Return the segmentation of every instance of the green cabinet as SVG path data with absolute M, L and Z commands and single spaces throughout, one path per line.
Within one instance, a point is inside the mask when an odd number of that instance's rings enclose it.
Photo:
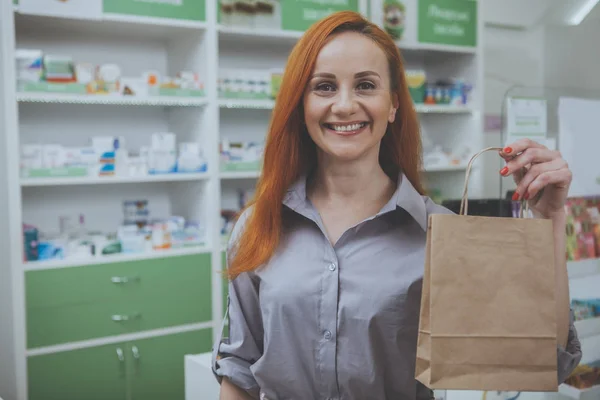
M 27 346 L 33 348 L 162 328 L 208 321 L 212 320 L 211 261 L 210 254 L 184 256 L 99 265 L 35 271 L 28 271 L 25 276 L 26 292 Z
M 189 354 L 196 354 L 210 351 L 212 344 L 212 328 L 203 330 L 180 333 L 78 350 L 28 357 L 28 368 L 29 400 L 165 400 L 185 400 L 184 372 L 184 355 Z
M 54 354 L 28 357 L 29 400 L 104 400 L 108 399 L 121 400 L 127 400 L 126 360 L 125 355 L 126 349 L 125 344 L 114 344 Z
M 210 352 L 212 347 L 212 330 L 208 329 L 200 333 L 195 332 L 159 337 L 132 342 L 129 347 L 132 360 L 131 377 L 130 381 L 133 400 L 162 400 L 166 399 L 183 400 L 185 396 L 184 387 L 184 355 L 189 354 L 194 354 Z

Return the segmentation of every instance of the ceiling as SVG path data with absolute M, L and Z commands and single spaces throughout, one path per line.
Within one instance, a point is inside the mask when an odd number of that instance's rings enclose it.
M 501 26 L 516 29 L 527 29 L 536 27 L 542 25 L 564 25 L 569 16 L 589 0 L 483 0 L 484 20 L 486 24 L 494 26 Z M 597 4 L 588 15 L 581 24 L 600 23 L 600 4 Z

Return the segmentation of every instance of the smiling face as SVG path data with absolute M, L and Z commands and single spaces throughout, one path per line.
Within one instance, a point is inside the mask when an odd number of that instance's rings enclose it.
M 382 49 L 369 38 L 357 32 L 345 32 L 336 35 L 324 46 L 318 55 L 313 73 L 308 83 L 303 100 L 305 122 L 310 136 L 317 146 L 321 157 L 327 157 L 345 162 L 366 159 L 378 162 L 379 147 L 388 124 L 394 121 L 396 112 L 390 88 L 390 79 L 388 61 Z

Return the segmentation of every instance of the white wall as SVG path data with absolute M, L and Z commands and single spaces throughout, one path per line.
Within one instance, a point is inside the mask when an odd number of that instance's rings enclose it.
M 600 19 L 590 19 L 575 27 L 562 27 L 554 26 L 546 28 L 545 57 L 545 85 L 552 87 L 559 87 L 579 89 L 590 89 L 598 91 L 598 98 L 600 98 L 600 77 L 598 73 L 600 62 Z
M 514 85 L 528 85 L 539 86 L 544 84 L 544 31 L 542 27 L 537 27 L 533 29 L 516 29 L 503 27 L 495 24 L 486 26 L 484 33 L 484 110 L 487 115 L 500 116 L 502 104 L 507 91 Z M 500 195 L 500 176 L 498 172 L 502 167 L 502 160 L 493 156 L 484 158 L 481 162 L 485 171 L 484 196 L 497 199 Z M 500 130 L 484 132 L 484 147 L 503 146 Z M 503 190 L 514 186 L 511 181 L 506 181 L 503 185 Z

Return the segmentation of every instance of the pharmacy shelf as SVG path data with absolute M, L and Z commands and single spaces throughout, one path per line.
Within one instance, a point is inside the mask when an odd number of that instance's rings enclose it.
M 219 99 L 219 108 L 242 109 L 264 109 L 268 110 L 273 109 L 275 104 L 274 100 L 257 100 L 235 99 Z
M 220 178 L 223 179 L 255 179 L 259 177 L 260 175 L 260 171 L 242 171 L 240 172 L 221 172 L 220 174 Z
M 578 389 L 574 387 L 565 384 L 559 385 L 559 393 L 571 399 L 582 400 L 596 400 L 600 399 L 600 385 L 587 389 Z
M 128 15 L 108 13 L 104 13 L 101 21 L 114 22 L 120 25 L 124 23 L 129 24 L 146 25 L 154 27 L 168 27 L 176 29 L 195 30 L 202 30 L 206 29 L 207 25 L 204 21 L 191 21 L 169 18 L 162 18 Z
M 275 100 L 263 100 L 241 99 L 219 99 L 219 108 L 240 109 L 272 109 L 275 104 Z M 472 108 L 468 106 L 456 105 L 436 105 L 416 104 L 414 108 L 418 113 L 429 114 L 469 114 L 473 112 Z
M 600 275 L 600 258 L 593 258 L 591 259 L 587 259 L 567 262 L 569 279 L 578 279 L 587 278 L 596 275 Z
M 260 29 L 237 27 L 232 27 L 220 25 L 218 28 L 218 32 L 220 37 L 235 39 L 244 39 L 253 38 L 263 40 L 276 40 L 281 41 L 294 42 L 302 36 L 303 32 L 295 31 L 288 31 L 273 29 Z
M 100 19 L 87 19 L 72 17 L 65 17 L 33 15 L 20 13 L 16 8 L 15 19 L 17 30 L 25 29 L 42 32 L 46 30 L 53 29 L 60 31 L 92 33 L 101 36 L 113 36 L 124 35 L 128 37 L 151 38 L 176 38 L 182 35 L 206 30 L 207 26 L 206 22 L 200 21 L 192 21 L 170 18 L 162 18 L 104 13 Z
M 244 171 L 242 172 L 221 172 L 219 175 L 221 179 L 233 180 L 234 179 L 257 179 L 260 175 L 260 171 Z M 436 173 L 458 171 L 462 171 L 466 170 L 466 165 L 451 165 L 449 166 L 425 168 L 423 172 L 428 173 Z
M 96 257 L 63 259 L 23 262 L 23 268 L 26 271 L 56 269 L 80 266 L 87 266 L 135 261 L 175 257 L 187 255 L 210 253 L 213 249 L 208 246 L 195 246 L 175 249 L 161 250 L 157 250 L 149 252 L 137 253 L 123 253 Z
M 106 177 L 96 176 L 92 177 L 88 176 L 80 177 L 61 177 L 39 178 L 21 178 L 21 187 L 57 186 L 70 185 L 85 185 L 108 184 L 136 183 L 155 182 L 172 182 L 191 181 L 206 180 L 210 177 L 208 173 L 174 173 L 170 174 L 162 174 L 127 177 Z
M 400 41 L 396 41 L 396 45 L 402 50 L 414 52 L 432 52 L 451 53 L 455 55 L 460 54 L 473 55 L 477 53 L 477 48 L 451 45 L 445 45 L 433 44 L 421 43 L 413 45 L 408 45 Z
M 418 113 L 429 114 L 469 114 L 473 112 L 473 110 L 471 107 L 463 105 L 436 105 L 416 104 L 415 109 Z
M 76 95 L 57 93 L 46 93 L 22 92 L 17 94 L 17 101 L 24 103 L 47 103 L 70 104 L 95 105 L 119 105 L 142 106 L 182 107 L 203 107 L 209 102 L 204 98 L 159 96 L 151 97 L 134 96 L 130 97 L 123 96 L 103 95 Z

